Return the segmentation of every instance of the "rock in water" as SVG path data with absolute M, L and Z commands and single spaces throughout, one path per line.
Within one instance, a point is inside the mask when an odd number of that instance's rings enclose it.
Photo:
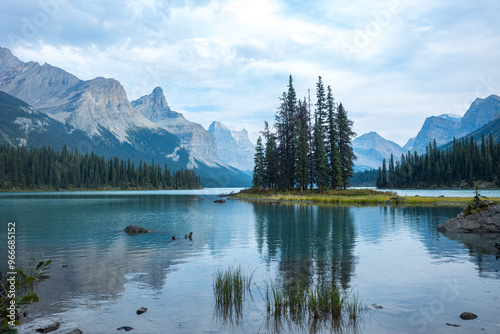
M 145 313 L 148 309 L 144 307 L 139 308 L 136 312 L 138 316 L 139 315 Z
M 68 334 L 83 334 L 83 332 L 79 329 L 78 328 L 72 331 L 67 333 Z
M 217 199 L 219 200 L 215 200 L 214 203 L 225 203 L 225 200 L 223 199 Z
M 55 323 L 48 325 L 47 326 L 36 329 L 37 332 L 42 333 L 48 333 L 56 330 L 60 327 L 60 323 L 59 322 L 55 322 Z
M 123 230 L 127 233 L 147 233 L 150 231 L 147 229 L 139 226 L 133 225 L 129 225 Z
M 438 231 L 443 232 L 466 233 L 500 233 L 500 205 L 493 205 L 482 211 L 464 217 L 461 213 L 457 218 L 452 218 L 442 224 L 438 227 Z
M 122 330 L 129 331 L 133 329 L 132 327 L 127 326 L 123 326 L 116 329 L 118 330 Z
M 477 315 L 473 313 L 469 312 L 463 312 L 460 316 L 461 319 L 466 320 L 472 320 L 477 318 Z

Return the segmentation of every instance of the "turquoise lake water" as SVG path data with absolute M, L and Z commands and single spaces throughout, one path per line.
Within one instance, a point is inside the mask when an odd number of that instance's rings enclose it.
M 28 308 L 28 316 L 18 328 L 19 333 L 33 333 L 35 329 L 55 321 L 62 323 L 60 329 L 54 333 L 66 333 L 78 327 L 85 333 L 117 333 L 117 327 L 130 326 L 135 329 L 129 333 L 260 333 L 275 332 L 276 328 L 266 321 L 266 309 L 263 293 L 266 283 L 275 280 L 285 285 L 298 282 L 312 286 L 320 282 L 334 281 L 359 295 L 365 309 L 356 325 L 345 321 L 341 329 L 348 333 L 500 333 L 500 263 L 494 244 L 500 241 L 499 236 L 445 235 L 436 231 L 436 226 L 461 212 L 457 207 L 267 205 L 233 200 L 221 204 L 213 203 L 219 193 L 229 193 L 232 188 L 191 191 L 37 193 L 0 195 L 1 230 L 0 240 L 6 240 L 8 222 L 16 222 L 17 260 L 25 269 L 32 265 L 31 258 L 52 260 L 48 279 L 38 286 L 39 302 Z M 242 317 L 232 322 L 217 316 L 212 288 L 212 274 L 231 265 L 241 265 L 243 269 L 253 272 L 252 297 L 243 302 Z M 129 224 L 144 226 L 152 232 L 131 237 L 122 230 Z M 283 324 L 282 332 L 310 332 L 310 328 L 292 324 Z M 0 268 L 5 272 L 7 261 L 6 241 L 0 244 Z M 460 320 L 459 315 L 464 311 L 476 313 L 479 318 L 469 321 Z M 328 333 L 334 330 L 326 324 L 315 330 Z M 134 312 L 141 306 L 149 310 L 140 316 Z M 193 231 L 192 241 L 183 236 Z M 457 324 L 461 327 L 449 327 L 446 323 Z M 384 307 L 376 310 L 373 303 Z

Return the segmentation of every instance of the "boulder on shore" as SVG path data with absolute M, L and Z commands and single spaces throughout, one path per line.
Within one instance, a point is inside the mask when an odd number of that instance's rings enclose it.
M 147 229 L 139 226 L 133 225 L 129 225 L 123 230 L 127 233 L 147 233 L 150 231 Z
M 443 232 L 466 233 L 500 233 L 500 205 L 493 205 L 479 212 L 470 215 L 464 216 L 463 212 L 459 214 L 456 218 L 452 218 L 438 226 L 438 231 Z

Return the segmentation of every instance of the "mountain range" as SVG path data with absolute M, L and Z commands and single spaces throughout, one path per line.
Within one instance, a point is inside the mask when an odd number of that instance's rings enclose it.
M 426 147 L 435 139 L 437 146 L 446 147 L 454 138 L 459 139 L 463 137 L 472 135 L 476 141 L 480 140 L 481 135 L 489 136 L 490 132 L 493 136 L 495 141 L 500 141 L 500 97 L 496 95 L 491 95 L 483 99 L 479 97 L 473 102 L 463 117 L 457 115 L 443 114 L 439 116 L 431 116 L 426 119 L 421 129 L 415 137 L 410 138 L 406 144 L 402 147 L 395 143 L 385 139 L 373 132 L 360 136 L 353 141 L 353 145 L 354 153 L 357 157 L 355 168 L 356 172 L 369 169 L 376 169 L 382 165 L 382 159 L 389 160 L 391 152 L 396 159 L 410 151 L 415 151 L 420 154 L 425 153 Z
M 0 107 L 0 116 L 2 123 L 0 130 L 0 142 L 31 147 L 46 145 L 61 149 L 63 142 L 71 149 L 78 148 L 80 152 L 89 151 L 110 157 L 115 156 L 126 159 L 152 161 L 168 164 L 170 169 L 192 168 L 201 176 L 204 186 L 249 186 L 251 181 L 250 176 L 235 167 L 225 163 L 218 157 L 217 145 L 226 143 L 217 143 L 216 137 L 199 124 L 186 120 L 183 115 L 170 109 L 160 87 L 155 88 L 151 94 L 130 102 L 122 85 L 116 79 L 97 78 L 85 81 L 59 68 L 47 64 L 41 65 L 35 62 L 23 62 L 17 58 L 6 48 L 0 48 L 0 91 L 8 94 L 1 94 Z
M 182 114 L 171 109 L 161 87 L 156 87 L 151 93 L 129 102 L 124 88 L 117 80 L 99 77 L 91 80 L 82 80 L 63 70 L 46 63 L 42 65 L 35 62 L 24 62 L 15 57 L 9 49 L 0 48 L 0 142 L 17 146 L 24 145 L 30 147 L 45 145 L 60 148 L 65 144 L 71 149 L 78 148 L 80 152 L 91 151 L 108 157 L 115 156 L 125 159 L 152 161 L 168 164 L 171 169 L 192 168 L 201 176 L 204 186 L 250 186 L 255 145 L 249 140 L 247 130 L 234 131 L 214 120 L 207 130 L 200 124 L 187 120 Z M 458 139 L 472 133 L 478 141 L 482 134 L 493 134 L 496 141 L 500 140 L 500 97 L 492 95 L 486 98 L 475 100 L 463 117 L 446 114 L 427 118 L 418 134 L 410 139 L 403 147 L 382 137 L 374 131 L 360 136 L 353 141 L 354 152 L 357 157 L 355 170 L 377 169 L 392 154 L 397 158 L 409 151 L 424 153 L 429 142 L 435 140 L 438 146 L 446 146 L 454 137 Z

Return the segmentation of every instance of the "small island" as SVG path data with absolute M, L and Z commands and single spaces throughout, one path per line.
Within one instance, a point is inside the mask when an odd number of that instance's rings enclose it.
M 384 191 L 369 189 L 328 190 L 321 193 L 317 190 L 297 191 L 280 191 L 273 189 L 263 189 L 251 188 L 234 195 L 234 199 L 254 201 L 260 201 L 264 203 L 271 204 L 291 203 L 294 204 L 318 204 L 361 205 L 430 205 L 465 206 L 472 199 L 465 197 L 446 197 L 400 196 L 391 191 Z M 490 198 L 489 200 L 494 203 L 500 203 L 500 198 Z

